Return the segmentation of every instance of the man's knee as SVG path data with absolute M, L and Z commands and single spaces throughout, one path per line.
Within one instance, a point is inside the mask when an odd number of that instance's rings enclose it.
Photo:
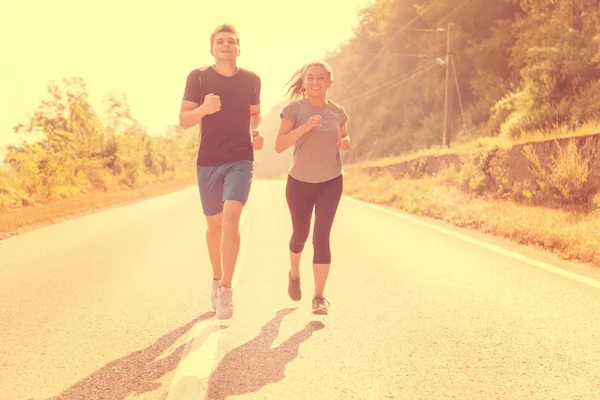
M 208 216 L 206 217 L 207 221 L 207 232 L 210 233 L 217 233 L 221 231 L 222 229 L 222 220 L 223 215 L 224 214 L 220 213 L 219 214 L 212 216 Z
M 235 233 L 239 232 L 239 219 L 231 218 L 224 218 L 222 226 L 223 231 L 224 231 L 228 233 Z
M 234 200 L 226 200 L 224 206 L 224 210 L 223 214 L 222 227 L 223 230 L 229 232 L 233 232 L 235 233 L 239 231 L 239 227 L 240 219 L 243 207 L 242 203 Z

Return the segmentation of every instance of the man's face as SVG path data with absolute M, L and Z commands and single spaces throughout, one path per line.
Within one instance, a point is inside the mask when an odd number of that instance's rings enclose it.
M 239 55 L 239 46 L 238 46 L 235 34 L 228 32 L 220 32 L 215 36 L 211 50 L 211 54 L 217 59 L 226 60 L 235 60 Z

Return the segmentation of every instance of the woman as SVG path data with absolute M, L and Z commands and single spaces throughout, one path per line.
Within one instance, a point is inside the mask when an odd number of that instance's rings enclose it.
M 350 143 L 347 128 L 348 116 L 343 107 L 327 100 L 327 93 L 332 84 L 332 69 L 326 62 L 315 62 L 306 65 L 294 75 L 290 81 L 291 101 L 281 112 L 281 123 L 275 146 L 278 154 L 294 145 L 293 161 L 287 176 L 286 196 L 292 220 L 293 231 L 289 245 L 291 266 L 288 276 L 288 292 L 291 299 L 297 301 L 301 299 L 300 278 L 299 266 L 302 252 L 309 233 L 313 209 L 315 209 L 315 221 L 313 231 L 313 244 L 314 248 L 313 267 L 315 290 L 312 301 L 313 314 L 327 315 L 329 304 L 323 294 L 331 263 L 330 240 L 330 233 L 343 189 L 343 168 L 339 149 L 349 149 Z

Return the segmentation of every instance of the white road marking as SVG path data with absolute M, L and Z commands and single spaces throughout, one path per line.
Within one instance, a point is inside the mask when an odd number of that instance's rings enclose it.
M 398 218 L 418 224 L 445 234 L 496 252 L 520 261 L 545 270 L 587 285 L 596 288 L 600 289 L 600 281 L 565 270 L 544 262 L 530 258 L 506 249 L 453 231 L 394 211 L 385 208 L 379 205 L 373 204 L 356 199 L 349 196 L 343 196 L 347 199 L 362 205 Z
M 189 341 L 186 345 L 174 374 L 166 400 L 188 400 L 204 398 L 207 390 L 210 376 L 214 370 L 215 358 L 221 333 L 230 320 L 219 320 L 214 316 L 210 319 L 197 323 L 186 336 Z M 245 207 L 240 217 L 240 230 L 243 232 L 238 260 L 233 280 L 233 287 L 237 286 L 238 277 L 245 267 L 245 256 L 247 249 L 249 225 L 247 221 L 247 213 Z M 210 305 L 208 297 L 205 304 Z

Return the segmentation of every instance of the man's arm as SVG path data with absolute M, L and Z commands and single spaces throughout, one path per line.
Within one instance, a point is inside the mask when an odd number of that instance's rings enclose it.
M 250 132 L 252 132 L 259 127 L 262 119 L 261 115 L 260 104 L 255 104 L 257 105 L 250 105 Z
M 201 94 L 201 79 L 198 70 L 194 70 L 187 75 L 183 97 L 180 108 L 179 119 L 180 126 L 184 129 L 188 129 L 198 124 L 204 116 L 203 108 L 199 108 L 202 101 Z
M 204 117 L 219 111 L 221 107 L 220 97 L 210 92 L 203 98 L 200 70 L 195 70 L 188 74 L 186 81 L 183 98 L 180 108 L 179 121 L 182 128 L 187 129 L 199 124 Z
M 250 132 L 252 144 L 254 149 L 257 150 L 261 149 L 263 146 L 264 140 L 259 131 L 258 128 L 261 122 L 260 103 L 255 105 L 250 105 Z
M 256 80 L 256 85 L 250 99 L 250 134 L 253 138 L 256 135 L 255 130 L 258 130 L 261 120 L 260 100 L 261 90 L 261 79 L 257 75 Z
M 198 105 L 200 104 L 191 101 L 183 100 L 181 106 L 179 115 L 179 119 L 180 125 L 183 129 L 187 129 L 192 127 L 198 124 L 202 119 L 205 115 L 202 108 Z
M 221 105 L 219 96 L 210 93 L 205 98 L 204 102 L 200 106 L 195 102 L 184 100 L 182 102 L 179 117 L 181 128 L 187 129 L 194 126 L 200 122 L 204 116 L 220 111 Z

